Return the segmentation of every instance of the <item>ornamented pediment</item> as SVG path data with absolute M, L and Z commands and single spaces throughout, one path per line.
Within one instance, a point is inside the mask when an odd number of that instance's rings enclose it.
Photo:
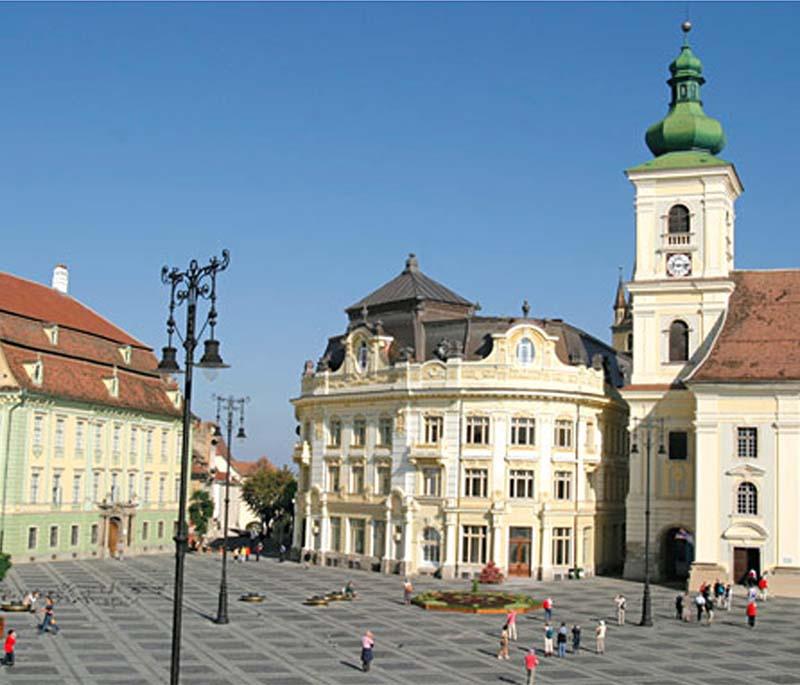
M 733 522 L 725 531 L 722 536 L 725 540 L 750 541 L 763 541 L 767 538 L 768 534 L 765 528 L 756 521 L 743 520 L 739 520 Z
M 766 473 L 766 469 L 755 464 L 749 463 L 741 464 L 733 468 L 726 471 L 725 475 L 736 477 L 745 478 L 763 477 Z

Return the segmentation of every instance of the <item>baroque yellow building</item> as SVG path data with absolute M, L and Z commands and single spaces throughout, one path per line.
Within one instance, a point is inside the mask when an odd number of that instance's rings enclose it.
M 624 538 L 624 498 L 627 486 L 627 409 L 618 392 L 628 370 L 625 355 L 563 321 L 531 318 L 526 303 L 520 317 L 478 317 L 475 305 L 423 274 L 412 254 L 400 275 L 348 309 L 347 332 L 332 338 L 317 365 L 307 361 L 299 397 L 293 401 L 301 435 L 293 457 L 300 468 L 293 547 L 318 563 L 401 573 L 436 573 L 446 577 L 470 577 L 492 560 L 508 574 L 543 578 L 564 577 L 580 568 L 587 575 L 621 566 Z
M 702 66 L 686 41 L 670 67 L 672 96 L 668 115 L 648 130 L 646 140 L 655 158 L 626 171 L 636 193 L 635 208 L 636 253 L 633 280 L 627 284 L 630 301 L 618 295 L 613 335 L 618 350 L 632 344 L 632 378 L 621 391 L 630 408 L 632 438 L 639 448 L 631 455 L 630 490 L 627 499 L 627 548 L 625 575 L 637 579 L 643 575 L 648 432 L 651 444 L 652 551 L 656 578 L 688 578 L 693 589 L 704 580 L 740 581 L 750 569 L 772 573 L 772 589 L 800 595 L 800 270 L 735 270 L 735 202 L 744 189 L 734 165 L 717 157 L 726 142 L 720 123 L 704 114 L 701 102 Z

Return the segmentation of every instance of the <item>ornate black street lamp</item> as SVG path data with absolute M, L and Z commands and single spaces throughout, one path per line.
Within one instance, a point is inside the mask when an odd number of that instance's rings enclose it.
M 665 455 L 665 450 L 663 440 L 663 420 L 648 419 L 638 423 L 633 431 L 633 442 L 630 454 L 638 454 L 637 436 L 638 431 L 643 431 L 645 440 L 646 461 L 645 514 L 645 576 L 642 605 L 642 617 L 639 625 L 645 627 L 653 626 L 651 607 L 650 576 L 650 535 L 651 463 L 652 435 L 653 430 L 659 430 L 659 442 L 658 455 Z
M 161 274 L 162 282 L 171 286 L 169 317 L 167 321 L 168 345 L 164 347 L 158 370 L 161 374 L 170 375 L 181 372 L 177 361 L 177 351 L 172 342 L 175 334 L 181 339 L 185 353 L 185 368 L 183 397 L 182 442 L 178 516 L 176 533 L 174 537 L 176 546 L 170 681 L 171 685 L 178 685 L 179 680 L 184 572 L 184 565 L 188 539 L 186 516 L 187 489 L 191 448 L 191 411 L 192 377 L 195 350 L 208 326 L 210 335 L 204 344 L 204 353 L 196 366 L 208 374 L 211 381 L 219 369 L 227 368 L 219 354 L 219 341 L 215 339 L 215 328 L 217 319 L 216 302 L 216 278 L 218 273 L 225 270 L 229 263 L 229 252 L 223 249 L 221 259 L 213 256 L 206 265 L 201 267 L 196 260 L 192 260 L 186 270 L 164 267 Z M 187 304 L 186 331 L 183 337 L 177 329 L 174 315 L 176 307 L 183 303 Z M 209 311 L 199 333 L 196 332 L 198 302 L 203 299 L 210 301 Z
M 246 436 L 244 428 L 244 404 L 249 401 L 249 397 L 235 398 L 233 396 L 221 397 L 214 395 L 217 404 L 215 437 L 221 437 L 221 413 L 225 411 L 225 420 L 227 435 L 225 490 L 223 524 L 223 549 L 221 579 L 220 585 L 217 616 L 215 620 L 217 624 L 229 624 L 228 611 L 227 578 L 227 567 L 229 507 L 229 493 L 232 453 L 232 432 L 234 422 L 238 419 L 239 428 L 236 436 L 237 440 L 244 440 Z

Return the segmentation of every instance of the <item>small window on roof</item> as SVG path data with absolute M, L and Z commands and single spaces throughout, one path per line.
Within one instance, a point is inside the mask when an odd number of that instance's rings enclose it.
M 368 357 L 369 353 L 367 343 L 363 340 L 358 347 L 357 356 L 357 362 L 359 370 L 362 372 L 366 371 L 368 366 Z
M 516 352 L 516 356 L 519 363 L 523 365 L 529 365 L 533 362 L 534 356 L 534 346 L 532 341 L 526 337 L 521 340 L 517 345 Z

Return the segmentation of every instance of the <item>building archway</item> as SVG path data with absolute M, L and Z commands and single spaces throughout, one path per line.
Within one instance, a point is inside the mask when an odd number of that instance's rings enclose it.
M 666 530 L 661 537 L 661 571 L 663 580 L 684 580 L 688 578 L 691 565 L 694 559 L 694 538 L 692 532 L 686 528 L 673 527 Z

